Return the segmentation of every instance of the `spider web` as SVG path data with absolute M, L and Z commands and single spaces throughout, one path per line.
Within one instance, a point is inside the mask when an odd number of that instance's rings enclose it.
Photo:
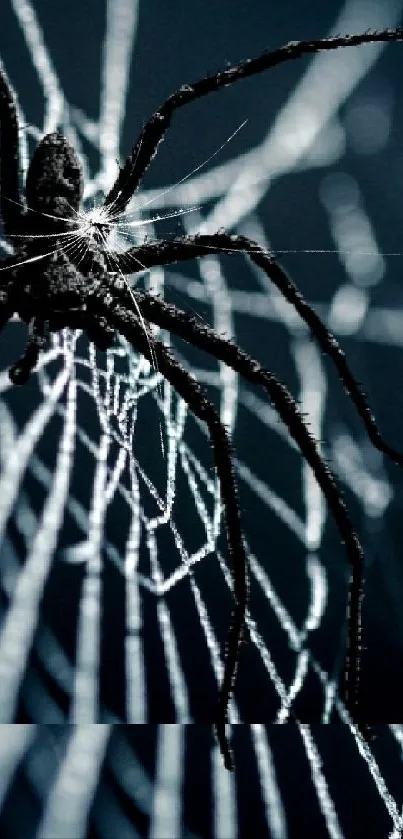
M 342 786 L 346 759 L 360 785 L 353 805 L 362 809 L 361 790 L 369 796 L 368 819 L 384 835 L 401 836 L 401 804 L 397 784 L 403 739 L 402 725 L 383 726 L 374 745 L 368 748 L 349 721 L 337 688 L 343 663 L 346 584 L 346 562 L 319 488 L 269 404 L 230 370 L 164 334 L 176 354 L 207 388 L 234 440 L 251 577 L 248 642 L 243 651 L 230 717 L 235 733 L 236 781 L 223 770 L 209 724 L 222 671 L 223 646 L 231 607 L 230 582 L 219 495 L 207 434 L 163 378 L 120 339 L 105 355 L 96 351 L 83 334 L 66 331 L 54 336 L 28 386 L 12 388 L 6 370 L 23 345 L 26 330 L 17 321 L 9 324 L 2 338 L 4 372 L 0 374 L 0 511 L 1 551 L 0 720 L 4 729 L 0 750 L 0 799 L 5 835 L 85 837 L 88 817 L 95 836 L 251 835 L 252 810 L 256 835 L 281 837 L 299 835 L 293 812 L 318 836 L 352 836 L 351 803 Z M 303 67 L 263 138 L 235 155 L 228 143 L 225 163 L 218 156 L 191 176 L 144 190 L 129 209 L 128 218 L 137 220 L 143 206 L 159 213 L 198 206 L 200 210 L 181 216 L 186 232 L 234 229 L 285 252 L 284 263 L 302 287 L 303 275 L 325 272 L 327 289 L 314 280 L 306 295 L 358 363 L 382 425 L 393 440 L 381 388 L 370 381 L 371 366 L 380 353 L 385 365 L 396 365 L 401 344 L 400 310 L 386 274 L 391 264 L 378 242 L 378 225 L 367 181 L 342 172 L 346 135 L 368 155 L 382 149 L 388 137 L 388 95 L 353 95 L 381 58 L 382 45 L 316 57 Z M 377 721 L 396 719 L 390 689 L 399 685 L 399 671 L 389 676 L 381 660 L 386 648 L 401 652 L 403 630 L 398 615 L 403 576 L 392 543 L 399 529 L 387 517 L 395 502 L 397 476 L 369 446 L 330 369 L 294 313 L 259 272 L 236 258 L 208 256 L 193 266 L 148 272 L 139 282 L 201 315 L 219 332 L 231 336 L 289 383 L 316 439 L 321 440 L 339 476 L 366 550 L 368 586 L 364 616 L 364 700 Z M 99 118 L 92 118 L 67 95 L 67 81 L 57 70 L 45 13 L 25 0 L 7 0 L 8 23 L 24 45 L 29 82 L 40 90 L 37 107 L 17 84 L 12 57 L 4 44 L 4 65 L 19 95 L 22 142 L 31 143 L 61 125 L 85 161 L 88 201 L 110 188 L 121 152 L 133 58 L 138 44 L 139 4 L 125 0 L 108 1 L 99 47 L 102 55 Z M 282 207 L 268 220 L 266 198 L 276 201 L 287 178 L 301 190 L 315 186 L 325 246 L 298 247 L 297 229 L 286 243 Z M 332 28 L 338 33 L 398 24 L 402 5 L 395 0 L 372 5 L 347 0 Z M 25 822 L 14 804 L 28 786 L 36 807 Z M 295 788 L 288 782 L 284 749 L 295 761 Z M 340 260 L 313 262 L 326 247 L 337 252 Z M 296 718 L 301 722 L 287 727 L 263 726 L 252 721 L 285 723 Z M 316 722 L 344 722 L 342 729 L 320 728 Z M 148 724 L 141 729 L 111 723 Z M 204 784 L 197 802 L 193 785 Z M 372 117 L 371 132 L 359 128 Z M 381 590 L 383 614 L 374 593 Z M 380 673 L 387 687 L 377 688 Z

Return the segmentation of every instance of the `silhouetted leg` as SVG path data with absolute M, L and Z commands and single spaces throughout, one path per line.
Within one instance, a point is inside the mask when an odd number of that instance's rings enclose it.
M 9 369 L 9 377 L 13 384 L 18 385 L 22 385 L 26 383 L 30 377 L 36 366 L 40 353 L 43 349 L 48 339 L 46 324 L 35 317 L 31 322 L 29 326 L 29 339 L 25 351 L 18 361 Z
M 19 189 L 20 157 L 19 146 L 19 129 L 15 97 L 8 79 L 4 71 L 0 69 L 0 207 L 5 233 L 8 238 L 19 231 L 19 223 L 25 209 Z
M 94 305 L 96 313 L 101 312 L 112 326 L 130 342 L 132 346 L 153 364 L 157 363 L 159 372 L 169 381 L 194 414 L 207 425 L 213 449 L 214 458 L 220 484 L 231 565 L 234 595 L 236 604 L 232 614 L 225 656 L 224 671 L 220 692 L 216 729 L 227 768 L 232 768 L 231 754 L 225 731 L 229 703 L 232 693 L 238 662 L 239 650 L 243 634 L 248 597 L 248 571 L 241 524 L 237 484 L 233 467 L 233 454 L 230 439 L 215 409 L 209 400 L 204 390 L 173 356 L 163 343 L 154 340 L 151 335 L 146 334 L 136 315 L 117 304 L 110 310 L 105 304 L 99 303 Z
M 337 36 L 332 38 L 307 41 L 291 42 L 272 52 L 266 52 L 257 58 L 247 60 L 191 84 L 185 84 L 170 96 L 150 118 L 144 126 L 129 158 L 121 169 L 113 186 L 104 201 L 104 206 L 109 209 L 112 217 L 123 212 L 136 190 L 170 124 L 173 113 L 180 108 L 208 94 L 215 92 L 240 80 L 272 68 L 288 60 L 292 60 L 309 54 L 368 43 L 382 41 L 387 42 L 403 40 L 403 29 L 397 29 L 353 35 Z
M 158 265 L 166 265 L 212 254 L 241 252 L 248 256 L 266 275 L 278 289 L 286 300 L 291 303 L 302 319 L 307 325 L 323 351 L 331 358 L 348 395 L 354 404 L 363 422 L 369 437 L 374 446 L 399 465 L 403 466 L 403 455 L 384 441 L 378 429 L 375 419 L 357 382 L 350 370 L 344 353 L 337 339 L 324 324 L 319 317 L 271 254 L 262 249 L 257 243 L 243 236 L 224 233 L 179 238 L 133 248 L 120 255 L 114 254 L 114 263 L 124 273 L 133 273 L 140 270 L 138 264 L 148 268 Z M 153 317 L 152 312 L 162 311 L 160 303 L 136 291 L 136 297 L 143 306 L 144 315 L 152 321 Z M 186 321 L 188 335 L 201 325 L 182 311 L 178 316 L 184 326 Z M 170 319 L 170 329 L 174 328 L 175 316 Z M 164 304 L 167 316 L 170 310 L 168 304 Z M 171 307 L 172 316 L 176 308 Z

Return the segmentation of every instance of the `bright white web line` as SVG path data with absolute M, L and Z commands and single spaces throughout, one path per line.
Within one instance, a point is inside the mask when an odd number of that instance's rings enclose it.
M 130 724 L 147 722 L 147 650 L 143 595 L 156 597 L 155 614 L 172 705 L 178 723 L 193 721 L 189 681 L 183 665 L 178 620 L 168 594 L 187 583 L 215 683 L 222 674 L 221 641 L 214 614 L 196 571 L 217 553 L 223 577 L 229 586 L 229 574 L 219 543 L 221 512 L 218 488 L 212 472 L 187 442 L 188 410 L 165 382 L 158 391 L 159 377 L 122 342 L 102 358 L 68 333 L 54 337 L 52 346 L 42 358 L 36 382 L 43 399 L 23 427 L 17 424 L 7 403 L 10 387 L 6 374 L 1 376 L 0 431 L 0 531 L 4 533 L 15 509 L 15 526 L 26 542 L 26 558 L 22 570 L 10 539 L 0 581 L 2 591 L 9 599 L 0 634 L 0 722 L 11 723 L 34 643 L 36 652 L 71 698 L 69 718 L 76 725 L 52 783 L 43 789 L 35 768 L 26 770 L 44 799 L 44 813 L 37 837 L 61 835 L 60 813 L 68 799 L 70 835 L 83 837 L 109 735 L 109 726 L 95 724 L 113 716 L 104 704 L 100 689 L 103 575 L 107 562 L 122 574 L 126 617 L 125 658 L 125 718 Z M 140 205 L 154 201 L 154 209 L 214 202 L 209 215 L 184 217 L 188 231 L 238 227 L 269 248 L 258 214 L 259 205 L 276 179 L 295 170 L 328 164 L 323 148 L 337 130 L 339 109 L 379 57 L 382 44 L 367 50 L 315 56 L 261 144 L 241 157 L 212 168 L 175 187 L 141 193 Z M 253 612 L 248 617 L 250 640 L 262 675 L 271 682 L 279 700 L 276 722 L 286 722 L 311 668 L 323 688 L 322 721 L 329 719 L 333 706 L 347 725 L 348 717 L 336 694 L 331 675 L 316 661 L 309 648 L 310 634 L 322 625 L 329 595 L 328 573 L 320 554 L 326 517 L 322 495 L 304 462 L 301 468 L 303 515 L 298 513 L 240 458 L 236 464 L 240 480 L 271 515 L 293 532 L 306 557 L 306 601 L 303 621 L 295 619 L 270 578 L 266 557 L 258 557 L 248 548 L 253 581 L 275 618 L 294 657 L 292 676 L 286 679 Z M 100 154 L 100 170 L 91 177 L 86 164 L 88 197 L 109 187 L 115 172 L 127 102 L 131 61 L 136 45 L 139 3 L 108 1 L 103 55 L 99 122 L 94 122 L 67 101 L 37 15 L 29 0 L 10 0 L 45 98 L 43 120 L 29 131 L 36 137 L 55 129 L 60 122 L 82 154 L 81 136 L 90 141 Z M 169 282 L 193 301 L 207 302 L 213 327 L 235 337 L 235 318 L 249 312 L 265 323 L 276 322 L 286 329 L 299 386 L 298 399 L 316 438 L 322 438 L 328 386 L 319 354 L 287 305 L 257 271 L 258 290 L 232 290 L 217 257 L 212 256 L 199 262 L 200 279 L 191 282 L 176 270 Z M 82 537 L 62 547 L 61 553 L 66 562 L 83 568 L 74 666 L 66 659 L 55 634 L 39 620 L 39 609 L 66 513 Z M 160 725 L 154 783 L 147 801 L 151 836 L 177 835 L 183 820 L 182 808 L 186 727 Z M 402 346 L 399 312 L 369 307 L 369 293 L 355 265 L 346 261 L 347 282 L 320 313 L 338 335 L 346 332 L 346 310 L 353 300 L 355 317 L 348 328 L 358 339 Z M 345 480 L 362 501 L 368 515 L 381 516 L 393 494 L 380 468 L 372 473 L 349 433 L 334 435 L 333 452 Z M 241 406 L 281 440 L 288 437 L 264 401 L 242 389 L 234 373 L 221 364 L 217 370 L 193 368 L 198 378 L 218 391 L 221 420 L 234 431 Z M 262 725 L 249 729 L 265 818 L 273 837 L 287 837 L 287 821 L 273 755 Z M 167 438 L 163 487 L 148 476 L 135 450 L 135 428 L 143 400 L 152 395 Z M 299 729 L 317 801 L 329 837 L 343 837 L 342 825 L 311 728 L 300 724 Z M 233 778 L 223 771 L 217 747 L 211 749 L 214 836 L 236 835 L 237 801 Z M 333 28 L 337 32 L 392 26 L 398 22 L 402 3 L 392 0 L 371 7 L 370 21 L 360 2 L 348 0 Z M 401 835 L 401 816 L 374 757 L 352 727 L 357 748 L 392 821 L 391 837 Z M 15 737 L 0 743 L 3 796 L 35 733 L 18 726 Z M 184 480 L 204 537 L 197 547 L 188 547 L 177 523 L 177 479 Z M 73 462 L 82 450 L 93 459 L 93 474 L 88 474 L 87 505 L 71 491 Z M 46 722 L 46 712 L 60 713 L 38 677 L 29 676 L 25 690 L 36 697 L 38 722 Z M 108 514 L 117 498 L 129 519 L 124 545 L 116 544 L 108 533 Z M 59 421 L 59 440 L 51 468 L 35 450 L 52 419 Z M 47 497 L 39 515 L 21 486 L 28 472 Z M 348 250 L 336 225 L 337 213 L 329 184 L 325 201 L 336 249 Z M 80 415 L 80 399 L 92 400 L 99 423 L 99 437 Z M 162 544 L 167 532 L 177 549 L 177 567 L 164 568 Z M 105 824 L 124 818 L 111 794 L 104 807 Z M 359 195 L 354 210 L 368 226 L 369 220 Z M 162 289 L 159 269 L 149 278 L 149 287 Z M 241 719 L 236 695 L 230 712 L 233 724 Z M 56 358 L 63 366 L 56 377 L 49 370 Z M 353 451 L 360 468 L 348 471 Z M 391 735 L 401 744 L 400 728 L 394 725 Z M 115 771 L 124 785 L 124 763 Z

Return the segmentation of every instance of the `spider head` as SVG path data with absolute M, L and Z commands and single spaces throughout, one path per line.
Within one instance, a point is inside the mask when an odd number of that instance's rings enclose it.
M 42 214 L 43 223 L 47 227 L 59 219 L 64 220 L 74 218 L 79 208 L 83 192 L 83 171 L 76 152 L 63 135 L 56 133 L 45 135 L 37 147 L 29 167 L 26 184 L 26 196 L 29 209 Z

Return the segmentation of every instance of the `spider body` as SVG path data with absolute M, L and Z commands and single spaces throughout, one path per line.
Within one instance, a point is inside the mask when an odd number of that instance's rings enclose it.
M 85 221 L 79 211 L 84 187 L 82 167 L 74 149 L 62 134 L 52 133 L 44 137 L 37 147 L 28 170 L 26 184 L 27 212 L 20 220 L 16 231 L 9 236 L 14 245 L 16 267 L 12 267 L 6 281 L 9 302 L 14 312 L 25 322 L 37 328 L 40 322 L 44 332 L 70 325 L 72 316 L 85 313 L 87 300 L 102 290 L 106 292 L 110 285 L 110 273 L 103 248 L 109 226 L 101 220 Z M 102 351 L 112 345 L 115 333 L 99 318 L 92 332 L 92 339 Z M 20 363 L 11 368 L 10 375 L 14 383 L 23 384 L 29 374 L 29 369 Z M 80 231 L 85 238 L 85 254 L 71 246 Z
M 83 173 L 77 154 L 62 134 L 49 134 L 39 143 L 29 168 L 24 198 L 20 192 L 17 112 L 11 87 L 4 73 L 0 73 L 0 203 L 5 233 L 15 253 L 0 265 L 0 329 L 15 312 L 29 325 L 29 340 L 24 354 L 9 371 L 13 383 L 24 384 L 32 372 L 49 333 L 66 327 L 83 329 L 102 351 L 111 346 L 117 330 L 166 377 L 196 416 L 207 424 L 220 485 L 235 600 L 227 644 L 217 712 L 213 716 L 226 767 L 233 767 L 225 728 L 237 667 L 248 602 L 248 572 L 231 441 L 205 391 L 175 358 L 166 346 L 152 336 L 146 321 L 159 325 L 225 362 L 243 377 L 264 389 L 314 474 L 326 498 L 345 546 L 350 572 L 347 612 L 347 644 L 344 691 L 347 708 L 354 720 L 361 724 L 358 701 L 361 637 L 361 602 L 363 590 L 363 552 L 336 482 L 288 389 L 271 373 L 235 345 L 187 313 L 147 293 L 130 289 L 123 275 L 213 253 L 243 253 L 265 272 L 309 327 L 314 338 L 331 359 L 375 446 L 402 466 L 403 456 L 383 441 L 367 403 L 348 366 L 340 346 L 273 257 L 245 237 L 226 233 L 178 238 L 134 247 L 120 255 L 105 248 L 109 230 L 131 199 L 168 128 L 174 111 L 198 98 L 245 77 L 308 53 L 371 42 L 403 40 L 403 30 L 389 30 L 317 41 L 292 43 L 278 50 L 183 87 L 167 100 L 145 125 L 135 146 L 101 207 L 83 215 L 80 210 L 83 193 Z

